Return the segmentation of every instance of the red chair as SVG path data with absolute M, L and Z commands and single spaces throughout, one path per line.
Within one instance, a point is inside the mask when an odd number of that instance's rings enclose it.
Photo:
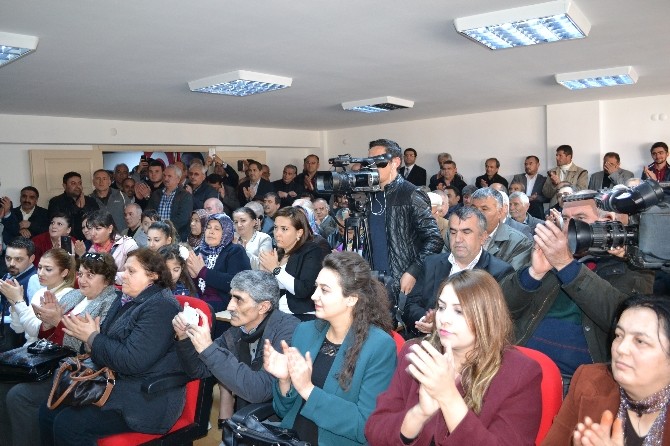
M 394 330 L 390 332 L 390 333 L 392 337 L 395 342 L 397 350 L 397 353 L 401 353 L 400 352 L 405 342 L 405 340 L 399 333 Z
M 137 433 L 135 432 L 118 434 L 98 440 L 98 446 L 125 446 L 145 444 L 150 445 L 190 445 L 194 440 L 205 437 L 208 431 L 208 426 L 212 402 L 212 390 L 216 379 L 212 378 L 201 380 L 191 380 L 184 374 L 172 374 L 142 385 L 142 391 L 149 394 L 159 392 L 166 389 L 186 385 L 186 401 L 182 414 L 168 433 L 161 435 Z M 200 299 L 188 296 L 175 296 L 182 306 L 187 302 L 191 307 L 199 309 L 208 317 L 211 326 L 213 313 L 209 305 Z
M 546 355 L 539 351 L 519 346 L 515 347 L 527 356 L 535 360 L 541 366 L 542 372 L 541 392 L 542 394 L 542 413 L 540 425 L 536 440 L 536 445 L 540 444 L 548 432 L 552 424 L 554 418 L 557 414 L 561 406 L 563 397 L 563 383 L 560 371 L 554 362 Z

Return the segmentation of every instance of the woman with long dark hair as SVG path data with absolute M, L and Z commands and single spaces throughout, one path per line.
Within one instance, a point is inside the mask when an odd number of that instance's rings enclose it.
M 388 386 L 396 364 L 396 349 L 394 341 L 388 333 L 392 328 L 385 287 L 372 277 L 370 267 L 360 255 L 350 252 L 341 252 L 328 255 L 316 280 L 317 287 L 312 297 L 316 311 L 316 320 L 301 323 L 294 332 L 292 348 L 282 341 L 282 353 L 276 351 L 267 340 L 264 347 L 264 369 L 277 378 L 273 391 L 273 402 L 275 410 L 282 419 L 282 426 L 296 429 L 301 439 L 314 444 L 341 446 L 366 444 L 364 426 L 368 416 L 374 408 L 377 395 Z
M 542 376 L 540 365 L 514 348 L 511 343 L 513 326 L 500 286 L 490 274 L 482 270 L 464 270 L 449 277 L 440 287 L 433 330 L 425 339 L 407 343 L 399 355 L 399 364 L 388 390 L 378 397 L 376 409 L 370 417 L 365 430 L 366 436 L 371 445 L 486 445 L 534 446 L 542 412 L 540 387 Z
M 282 292 L 278 309 L 293 314 L 303 321 L 315 319 L 315 307 L 311 297 L 315 290 L 315 280 L 319 272 L 325 254 L 313 240 L 307 218 L 301 207 L 286 207 L 278 210 L 275 219 L 274 233 L 277 249 L 259 253 L 260 269 L 272 272 L 277 278 Z

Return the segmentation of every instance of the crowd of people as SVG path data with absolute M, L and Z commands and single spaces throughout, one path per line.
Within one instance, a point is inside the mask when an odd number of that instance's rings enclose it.
M 666 273 L 632 266 L 625 246 L 587 256 L 571 251 L 567 228 L 571 218 L 587 223 L 627 220 L 628 216 L 601 209 L 594 198 L 600 189 L 632 187 L 645 180 L 670 181 L 667 144 L 658 142 L 651 146 L 652 163 L 642 169 L 639 178 L 621 167 L 619 154 L 609 151 L 603 158 L 603 170 L 590 175 L 573 162 L 573 148 L 563 144 L 556 149 L 556 166 L 542 176 L 538 156 L 526 156 L 522 173 L 503 177 L 496 157 L 484 160 L 484 174 L 468 185 L 449 153 L 439 153 L 436 175 L 417 165 L 418 152 L 384 138 L 370 142 L 367 156 L 373 158 L 379 185 L 367 193 L 362 212 L 349 194 L 318 189 L 319 156 L 307 155 L 300 175 L 295 165 L 285 165 L 280 180 L 272 181 L 269 167 L 252 159 L 242 161 L 242 175 L 216 155 L 168 165 L 145 157 L 131 170 L 124 164 L 92 174 L 93 194 L 83 195 L 82 174 L 70 171 L 63 176 L 64 193 L 51 199 L 47 209 L 38 206 L 39 191 L 30 185 L 22 189 L 17 208 L 6 197 L 0 203 L 5 269 L 0 285 L 3 318 L 0 328 L 0 351 L 7 351 L 45 339 L 79 353 L 88 352 L 98 366 L 108 366 L 117 373 L 115 388 L 105 406 L 47 408 L 51 380 L 18 383 L 0 380 L 0 445 L 94 445 L 98 439 L 118 432 L 164 433 L 172 427 L 184 405 L 184 389 L 172 389 L 146 399 L 139 390 L 144 379 L 181 371 L 193 378 L 216 377 L 220 387 L 219 428 L 236 411 L 251 403 L 271 402 L 282 427 L 294 429 L 302 440 L 315 444 L 535 445 L 542 412 L 541 367 L 514 345 L 541 351 L 556 364 L 563 378 L 565 401 L 542 445 L 670 445 L 666 414 L 670 398 L 670 305 Z M 198 309 L 200 324 L 192 323 L 174 296 L 187 295 L 204 300 L 216 314 L 227 310 L 229 315 L 211 320 Z

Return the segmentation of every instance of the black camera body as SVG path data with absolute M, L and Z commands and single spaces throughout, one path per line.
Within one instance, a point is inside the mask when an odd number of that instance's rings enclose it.
M 379 171 L 378 167 L 386 167 L 391 158 L 391 154 L 386 154 L 368 158 L 354 158 L 348 154 L 344 154 L 328 160 L 335 169 L 339 168 L 344 169 L 340 172 L 334 171 L 325 171 L 317 172 L 316 177 L 316 188 L 318 193 L 341 193 L 348 194 L 356 192 L 374 192 L 381 191 Z M 351 164 L 360 164 L 360 169 L 356 171 L 346 171 L 346 166 Z
M 670 267 L 670 248 L 665 231 L 670 223 L 670 184 L 647 180 L 633 188 L 617 188 L 600 191 L 594 194 L 583 194 L 563 199 L 567 201 L 589 199 L 593 198 L 598 208 L 610 212 L 615 212 L 629 215 L 628 226 L 618 221 L 597 222 L 591 225 L 578 220 L 571 220 L 568 227 L 568 242 L 570 250 L 576 254 L 606 255 L 608 250 L 627 246 L 627 256 L 631 265 L 642 268 L 657 269 Z

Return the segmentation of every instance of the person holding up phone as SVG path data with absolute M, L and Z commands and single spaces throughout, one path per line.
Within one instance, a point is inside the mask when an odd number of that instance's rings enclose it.
M 500 286 L 488 272 L 481 270 L 465 270 L 451 276 L 443 282 L 438 297 L 432 333 L 422 340 L 407 342 L 399 355 L 399 363 L 388 390 L 379 396 L 376 408 L 367 421 L 365 435 L 370 445 L 473 445 L 534 445 L 541 417 L 541 386 L 542 372 L 539 364 L 514 348 L 511 343 L 513 327 Z
M 33 264 L 37 267 L 43 254 L 49 250 L 55 248 L 63 248 L 70 254 L 74 255 L 73 247 L 78 239 L 70 235 L 72 229 L 71 224 L 71 218 L 68 214 L 58 212 L 53 215 L 47 232 L 35 236 L 32 240 L 35 245 L 35 258 Z

